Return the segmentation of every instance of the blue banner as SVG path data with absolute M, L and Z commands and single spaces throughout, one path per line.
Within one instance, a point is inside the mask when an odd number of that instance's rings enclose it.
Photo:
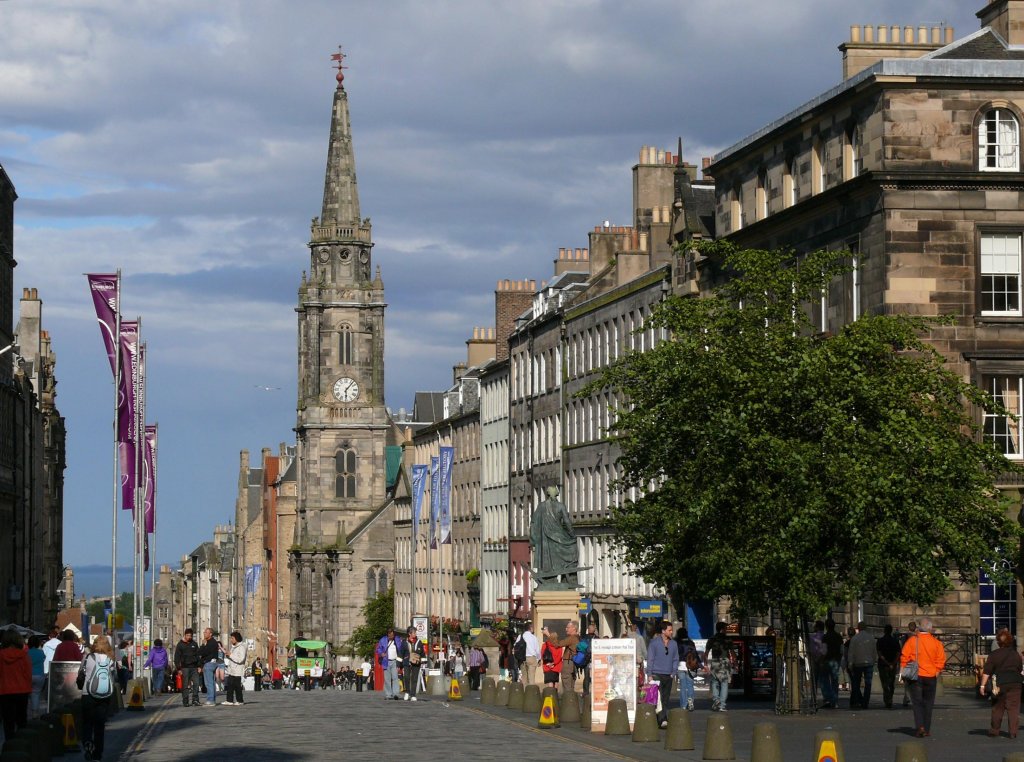
M 452 468 L 454 451 L 452 447 L 440 447 L 440 534 L 441 544 L 451 544 L 452 538 L 451 502 L 452 480 Z
M 418 534 L 418 527 L 420 520 L 423 498 L 425 489 L 427 470 L 427 465 L 412 465 L 412 484 L 413 494 L 412 535 L 414 542 Z
M 439 458 L 436 456 L 431 456 L 431 462 L 430 466 L 431 472 L 430 541 L 430 549 L 437 549 L 437 526 L 439 517 L 440 495 L 439 483 L 440 479 L 439 468 Z

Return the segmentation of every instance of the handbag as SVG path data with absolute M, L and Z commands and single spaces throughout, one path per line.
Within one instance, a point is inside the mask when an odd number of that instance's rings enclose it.
M 915 635 L 915 642 L 916 646 L 915 659 L 907 663 L 902 669 L 900 673 L 901 680 L 905 682 L 912 682 L 917 681 L 919 667 L 918 663 L 919 655 L 919 643 L 918 636 Z
M 650 683 L 645 686 L 644 703 L 656 706 L 660 698 L 660 689 L 658 684 L 654 683 Z

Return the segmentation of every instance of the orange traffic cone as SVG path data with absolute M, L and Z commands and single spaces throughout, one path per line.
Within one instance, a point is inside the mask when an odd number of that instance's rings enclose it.
M 461 689 L 457 678 L 452 677 L 448 694 L 448 701 L 462 701 L 462 696 Z
M 558 709 L 558 700 L 557 689 L 553 688 L 545 688 L 543 694 L 542 703 L 539 715 L 538 723 L 538 727 L 543 728 L 560 728 Z
M 143 688 L 140 680 L 131 680 L 128 687 L 129 693 L 129 701 L 126 707 L 128 711 L 144 711 Z

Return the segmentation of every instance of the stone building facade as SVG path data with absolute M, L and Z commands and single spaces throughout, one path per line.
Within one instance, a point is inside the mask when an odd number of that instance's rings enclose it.
M 489 363 L 480 370 L 481 482 L 481 521 L 480 602 L 481 618 L 492 620 L 509 616 L 510 606 L 508 535 L 509 457 L 509 363 L 507 358 Z
M 1016 0 L 992 0 L 978 13 L 983 28 L 954 42 L 950 31 L 919 29 L 917 35 L 887 36 L 885 49 L 866 55 L 886 28 L 855 28 L 843 50 L 848 60 L 845 81 L 720 153 L 709 168 L 716 181 L 716 220 L 719 232 L 743 247 L 792 248 L 799 252 L 823 248 L 849 249 L 854 271 L 834 283 L 820 302 L 809 306 L 818 329 L 832 331 L 863 314 L 953 315 L 955 324 L 934 329 L 928 340 L 945 356 L 951 369 L 991 392 L 1016 414 L 1024 413 L 1024 315 L 1021 298 L 1024 222 L 1024 185 L 1020 157 L 1021 127 L 1024 116 L 1024 5 Z M 954 590 L 929 611 L 945 631 L 993 633 L 998 626 L 1009 626 L 1022 636 L 1019 587 L 995 588 L 980 571 L 981 586 Z M 864 599 L 836 613 L 836 619 L 902 626 L 923 613 L 911 605 Z M 984 416 L 984 431 L 1012 460 L 1020 460 L 1024 447 L 1018 422 L 1006 417 Z M 1020 479 L 1006 476 L 999 486 L 1020 502 Z M 851 50 L 861 57 L 849 64 Z

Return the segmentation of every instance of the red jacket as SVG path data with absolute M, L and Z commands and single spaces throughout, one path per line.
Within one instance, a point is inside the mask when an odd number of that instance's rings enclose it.
M 0 648 L 0 694 L 30 694 L 32 690 L 31 660 L 26 650 L 12 647 Z
M 553 645 L 549 642 L 545 641 L 541 647 L 541 659 L 543 672 L 554 673 L 560 673 L 562 670 L 562 659 L 563 647 Z M 549 663 L 545 661 L 544 656 L 545 652 L 550 652 L 553 661 Z

